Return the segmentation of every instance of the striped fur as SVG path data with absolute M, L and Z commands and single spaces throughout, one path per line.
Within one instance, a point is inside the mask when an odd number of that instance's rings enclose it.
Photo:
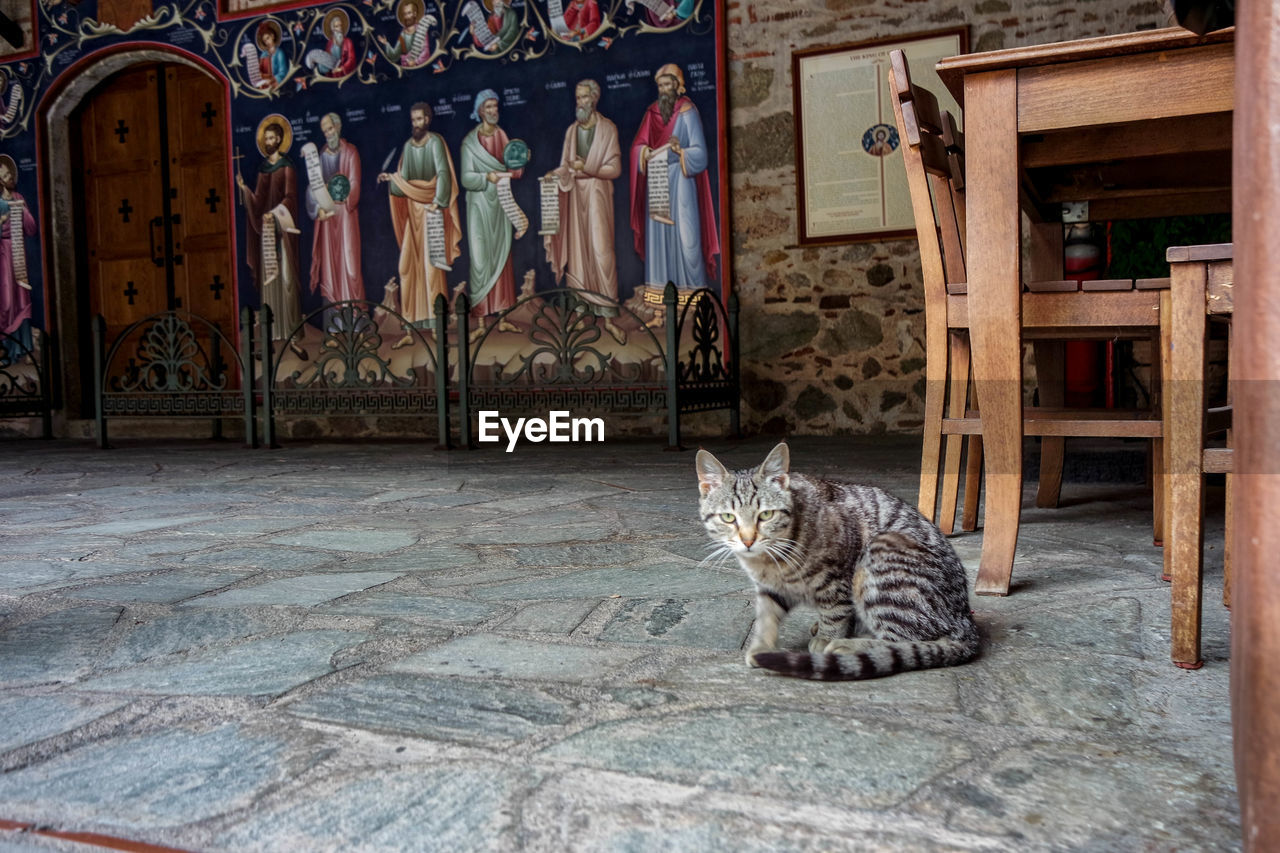
M 953 548 L 940 531 L 911 506 L 877 488 L 791 474 L 786 443 L 777 445 L 759 468 L 731 472 L 705 450 L 697 458 L 703 522 L 716 547 L 711 558 L 733 554 L 756 586 L 756 620 L 746 653 L 746 663 L 796 677 L 846 680 L 876 678 L 905 671 L 963 664 L 979 653 L 979 635 L 971 615 L 965 572 Z M 817 609 L 819 617 L 808 652 L 776 650 L 779 621 L 800 603 Z

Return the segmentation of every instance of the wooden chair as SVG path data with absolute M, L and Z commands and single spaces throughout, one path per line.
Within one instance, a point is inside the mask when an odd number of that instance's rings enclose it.
M 930 92 L 912 83 L 903 52 L 891 51 L 890 83 L 920 247 L 924 281 L 926 336 L 926 407 L 918 508 L 928 517 L 935 518 L 939 472 L 942 479 L 941 528 L 951 532 L 959 482 L 960 436 L 970 437 L 962 528 L 971 530 L 976 525 L 981 423 L 971 403 L 965 250 L 964 138 Z M 1037 352 L 1037 365 L 1050 379 L 1061 374 L 1061 348 L 1054 342 L 1079 339 L 1158 338 L 1161 332 L 1161 293 L 1168 291 L 1169 279 L 1080 282 L 1048 278 L 1023 285 L 1020 339 L 1048 344 Z M 1144 410 L 1076 409 L 1044 405 L 1024 408 L 1023 434 L 1057 439 L 1074 436 L 1144 437 L 1158 443 L 1164 433 L 1159 409 Z M 1061 269 L 1061 225 L 1051 222 L 1032 231 L 1032 273 Z M 1040 505 L 1055 504 L 1061 469 L 1061 442 L 1049 442 L 1044 461 Z M 1162 452 L 1157 444 L 1153 457 L 1156 461 L 1154 531 L 1159 540 L 1164 515 L 1160 498 Z M 1007 579 L 978 591 L 985 594 L 1008 594 Z M 946 458 L 940 463 L 943 437 L 946 441 Z
M 1230 322 L 1233 311 L 1233 244 L 1171 247 L 1166 251 L 1171 270 L 1169 345 L 1162 350 L 1168 381 L 1163 400 L 1166 426 L 1164 469 L 1167 475 L 1164 562 L 1165 580 L 1171 580 L 1172 661 L 1179 667 L 1193 669 L 1201 667 L 1200 642 L 1203 554 L 1203 473 L 1225 473 L 1227 534 L 1224 550 L 1224 603 L 1229 606 L 1230 586 L 1233 449 L 1230 430 L 1226 428 L 1227 447 L 1206 447 L 1206 435 L 1223 430 L 1230 416 L 1230 383 L 1226 408 L 1207 409 L 1205 372 L 1209 322 Z M 1230 338 L 1228 334 L 1228 380 L 1230 375 Z

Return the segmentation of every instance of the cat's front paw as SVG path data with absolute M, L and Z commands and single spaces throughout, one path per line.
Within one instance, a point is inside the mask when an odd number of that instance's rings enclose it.
M 827 638 L 815 636 L 808 644 L 808 649 L 811 654 L 821 654 L 826 652 L 831 640 Z

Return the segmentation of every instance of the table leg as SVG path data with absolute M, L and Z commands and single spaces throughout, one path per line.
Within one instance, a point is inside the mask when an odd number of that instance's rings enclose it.
M 1280 221 L 1280 125 L 1274 120 L 1280 107 L 1280 9 L 1266 0 L 1244 0 L 1237 10 L 1235 98 L 1243 108 L 1234 112 L 1233 186 L 1234 270 L 1237 287 L 1233 317 L 1234 345 L 1235 469 L 1232 633 L 1231 638 L 1231 696 L 1234 754 L 1244 848 L 1247 853 L 1280 849 L 1280 704 L 1280 576 L 1276 569 L 1276 556 L 1280 551 L 1280 352 L 1280 308 L 1275 295 L 1275 278 L 1280 266 L 1280 243 L 1275 238 L 1276 223 Z
M 970 145 L 967 154 L 968 298 L 975 386 L 982 425 L 986 478 L 986 497 L 982 554 L 975 590 L 978 594 L 1003 595 L 1008 593 L 1020 517 L 1022 484 L 1022 398 L 1021 343 L 1020 202 L 1018 189 L 1017 82 L 1015 70 L 1002 70 L 968 76 L 965 81 L 966 126 L 983 128 L 984 144 Z

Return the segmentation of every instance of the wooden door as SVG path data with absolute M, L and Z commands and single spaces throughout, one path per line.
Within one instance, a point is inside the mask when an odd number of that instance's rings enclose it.
M 230 244 L 225 100 L 221 83 L 188 65 L 146 65 L 118 74 L 94 93 L 79 115 L 84 194 L 89 313 L 105 316 L 109 343 L 129 324 L 159 311 L 182 309 L 217 323 L 228 337 L 235 338 L 236 312 Z
M 174 305 L 219 323 L 228 337 L 234 337 L 236 301 L 230 260 L 229 212 L 234 200 L 228 180 L 225 100 L 220 82 L 188 66 L 176 65 L 165 68 L 165 100 L 168 125 L 170 198 L 174 260 Z

